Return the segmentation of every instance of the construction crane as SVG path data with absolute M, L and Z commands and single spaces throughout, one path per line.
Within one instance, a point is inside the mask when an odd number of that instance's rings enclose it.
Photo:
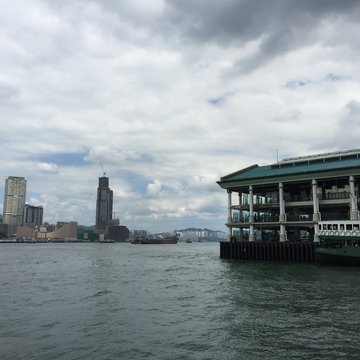
M 106 171 L 105 173 L 101 160 L 99 163 L 103 173 L 104 178 L 106 175 Z

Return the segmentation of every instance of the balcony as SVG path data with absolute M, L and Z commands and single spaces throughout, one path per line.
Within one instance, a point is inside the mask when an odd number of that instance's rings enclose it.
M 279 221 L 279 214 L 264 214 L 260 215 L 256 214 L 255 216 L 254 214 L 254 223 L 278 223 Z M 313 215 L 311 214 L 300 214 L 298 215 L 287 215 L 286 217 L 286 221 L 284 222 L 312 222 L 313 220 Z M 229 224 L 249 224 L 249 215 L 243 215 L 241 216 L 237 214 L 235 214 L 231 217 L 231 222 L 230 220 Z M 333 219 L 328 219 L 331 220 Z
M 288 215 L 287 217 L 287 221 L 290 222 L 300 222 L 302 221 L 307 222 L 312 221 L 313 217 L 313 215 L 303 214 L 299 214 L 301 215 Z
M 274 222 L 278 222 L 279 220 L 279 215 L 277 214 L 273 215 L 269 214 L 257 215 L 258 214 L 254 215 L 254 221 L 255 223 Z M 242 215 L 244 216 L 237 215 L 233 215 L 231 219 L 231 223 L 234 224 L 240 223 L 243 224 L 248 224 L 249 222 L 249 215 Z

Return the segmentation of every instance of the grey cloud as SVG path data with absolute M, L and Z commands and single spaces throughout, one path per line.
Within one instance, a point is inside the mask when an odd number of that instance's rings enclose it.
M 8 84 L 0 83 L 0 102 L 7 102 L 16 98 L 20 96 L 21 92 L 18 88 Z
M 286 83 L 286 87 L 292 89 L 294 89 L 305 86 L 311 83 L 311 81 L 310 80 L 302 79 L 297 79 L 295 80 L 291 80 Z
M 348 110 L 350 114 L 354 114 L 358 116 L 360 115 L 360 102 L 356 100 L 352 100 L 348 103 L 347 103 L 346 107 Z
M 353 99 L 346 103 L 343 110 L 343 114 L 338 121 L 336 125 L 327 135 L 321 139 L 319 139 L 318 143 L 313 143 L 314 148 L 337 150 L 341 150 L 355 148 L 359 148 L 360 122 L 360 100 Z M 344 134 L 344 129 L 346 129 L 346 136 L 339 136 L 339 134 Z
M 336 74 L 330 73 L 326 75 L 325 80 L 325 81 L 334 82 L 343 80 L 344 79 L 340 76 Z
M 81 16 L 89 17 L 93 21 L 101 21 L 105 16 L 109 22 L 101 24 L 103 27 L 108 27 L 114 35 L 124 36 L 124 29 L 123 24 L 128 24 L 133 27 L 134 32 L 142 28 L 146 28 L 148 32 L 153 28 L 157 27 L 157 23 L 161 21 L 163 0 L 142 1 L 138 0 L 124 0 L 120 1 L 114 0 L 108 0 L 104 1 L 100 0 L 63 0 L 60 2 L 55 2 L 51 0 L 47 0 L 49 6 L 61 11 L 74 20 L 81 14 Z M 86 13 L 81 11 L 86 8 Z
M 360 124 L 360 102 L 356 100 L 352 100 L 346 104 L 346 114 L 341 120 L 342 125 L 346 125 L 349 130 L 350 126 L 350 129 L 357 130 L 357 134 Z
M 198 40 L 214 40 L 223 45 L 253 40 L 264 34 L 269 34 L 275 32 L 276 36 L 270 36 L 265 43 L 268 48 L 277 47 L 281 42 L 287 43 L 294 37 L 295 29 L 303 29 L 303 35 L 319 23 L 319 17 L 345 17 L 356 21 L 356 15 L 360 10 L 360 3 L 355 0 L 340 2 L 336 0 L 308 0 L 304 1 L 290 0 L 275 0 L 271 1 L 265 0 L 227 0 L 220 2 L 216 0 L 201 0 L 197 1 L 187 0 L 180 1 L 168 0 L 167 10 L 174 24 L 185 26 L 184 34 Z
M 324 20 L 332 21 L 341 18 L 347 21 L 357 22 L 357 16 L 360 11 L 360 3 L 356 0 L 341 2 L 334 0 L 330 1 L 320 0 L 316 1 L 276 0 L 271 1 L 263 0 L 228 0 L 220 2 L 216 0 L 204 0 L 198 1 L 186 0 L 182 1 L 168 0 L 167 12 L 174 28 L 180 29 L 182 36 L 187 39 L 198 43 L 215 42 L 222 47 L 242 46 L 251 41 L 260 40 L 259 48 L 256 53 L 238 61 L 234 66 L 234 71 L 243 72 L 251 71 L 267 62 L 273 58 L 290 50 L 319 41 L 316 32 Z
M 223 104 L 225 100 L 225 98 L 223 97 L 216 97 L 218 98 L 213 98 L 208 100 L 208 103 L 215 106 L 219 106 Z
M 226 101 L 237 94 L 237 91 L 229 91 L 225 93 L 223 93 L 221 94 L 208 99 L 208 103 L 214 106 L 219 106 L 223 105 Z
M 221 1 L 215 0 L 179 0 L 125 1 L 79 0 L 56 2 L 48 0 L 48 5 L 57 8 L 80 9 L 85 4 L 92 4 L 107 13 L 114 15 L 123 21 L 131 23 L 139 28 L 154 29 L 165 37 L 176 35 L 198 42 L 216 42 L 222 46 L 234 46 L 268 35 L 263 44 L 264 51 L 276 51 L 288 46 L 297 39 L 298 30 L 302 30 L 299 40 L 315 35 L 310 34 L 311 30 L 319 24 L 320 20 L 342 18 L 356 22 L 360 11 L 360 3 L 356 0 L 341 1 L 335 0 L 305 0 L 301 1 L 293 0 L 225 0 Z
M 284 114 L 279 114 L 275 117 L 274 117 L 269 121 L 276 123 L 295 123 L 293 122 L 300 123 L 302 120 L 302 115 L 303 115 L 301 111 L 297 109 L 295 109 L 290 112 L 289 111 Z
M 257 51 L 245 57 L 239 58 L 234 64 L 231 73 L 246 73 L 264 65 L 278 56 L 307 45 L 326 40 L 319 37 L 318 30 L 327 21 L 331 23 L 340 20 L 356 23 L 360 12 L 360 2 L 353 0 L 346 1 L 328 0 L 305 0 L 301 1 L 293 0 L 225 0 L 221 1 L 215 0 L 158 0 L 149 2 L 145 1 L 110 1 L 93 0 L 89 3 L 102 10 L 103 14 L 112 15 L 114 21 L 105 25 L 108 29 L 108 33 L 118 37 L 124 38 L 124 32 L 128 32 L 127 36 L 133 40 L 133 35 L 144 29 L 145 39 L 159 37 L 171 46 L 176 47 L 182 52 L 185 46 L 205 46 L 214 43 L 223 48 L 234 47 L 242 47 L 250 42 L 258 41 L 259 45 Z M 50 6 L 67 8 L 69 12 L 73 9 L 81 9 L 81 4 L 90 4 L 84 0 L 76 0 L 72 2 L 66 1 L 60 3 L 48 1 Z M 147 41 L 140 35 L 135 41 L 144 41 L 143 46 L 147 46 Z M 87 14 L 93 21 L 95 16 Z M 123 26 L 129 24 L 129 28 Z
M 312 85 L 312 84 L 319 85 L 319 84 L 329 82 L 329 83 L 342 81 L 346 79 L 345 78 L 337 74 L 332 73 L 328 73 L 323 77 L 319 80 L 312 79 L 308 79 L 302 78 L 304 79 L 296 79 L 290 80 L 286 82 L 285 87 L 291 89 L 297 89 L 305 86 Z

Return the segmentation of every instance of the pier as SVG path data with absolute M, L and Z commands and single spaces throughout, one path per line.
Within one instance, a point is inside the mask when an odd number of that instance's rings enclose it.
M 216 183 L 227 192 L 227 218 L 225 224 L 228 230 L 228 241 L 220 243 L 220 257 L 224 259 L 234 259 L 317 263 L 315 252 L 322 236 L 337 236 L 341 233 L 355 232 L 360 239 L 360 226 L 349 229 L 345 225 L 345 221 L 360 221 L 360 149 L 341 151 L 287 158 L 268 165 L 253 165 L 222 177 Z M 332 221 L 341 222 L 333 228 L 321 229 L 321 222 Z M 328 234 L 323 233 L 325 229 Z
M 313 263 L 317 262 L 315 251 L 317 244 L 310 242 L 264 242 L 256 241 L 252 242 L 246 241 L 240 242 L 220 242 L 220 258 L 224 259 L 245 260 L 265 261 L 284 262 L 296 262 Z

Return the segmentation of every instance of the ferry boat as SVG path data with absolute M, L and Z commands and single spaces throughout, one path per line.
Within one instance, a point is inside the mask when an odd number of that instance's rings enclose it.
M 337 221 L 321 221 L 318 223 L 319 229 L 319 234 L 320 246 L 316 248 L 315 253 L 320 263 L 339 265 L 351 265 L 360 266 L 360 220 L 339 220 Z
M 160 238 L 155 238 L 141 237 L 135 238 L 130 241 L 133 244 L 177 244 L 178 240 L 178 237 L 174 236 L 170 237 Z

